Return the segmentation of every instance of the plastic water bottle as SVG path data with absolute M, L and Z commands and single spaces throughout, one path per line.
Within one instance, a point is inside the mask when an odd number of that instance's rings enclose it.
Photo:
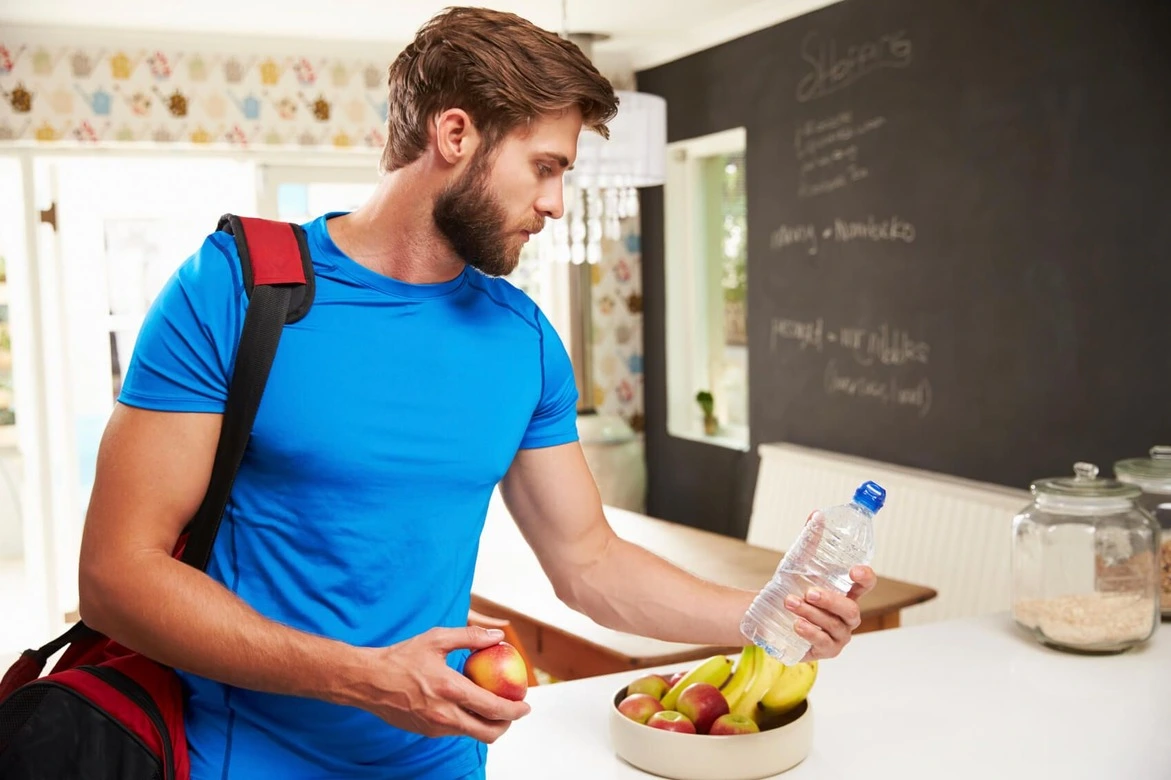
M 853 566 L 870 564 L 874 551 L 873 517 L 885 503 L 886 491 L 876 483 L 868 480 L 858 488 L 850 502 L 822 510 L 811 518 L 779 564 L 774 575 L 753 601 L 741 622 L 741 631 L 747 640 L 761 647 L 772 656 L 787 664 L 799 663 L 810 649 L 810 643 L 793 630 L 798 616 L 784 606 L 785 598 L 791 594 L 802 600 L 810 588 L 847 593 L 854 584 L 848 573 Z

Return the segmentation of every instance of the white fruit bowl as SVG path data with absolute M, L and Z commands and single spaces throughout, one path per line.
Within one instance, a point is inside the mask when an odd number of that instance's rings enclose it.
M 722 736 L 679 733 L 650 727 L 627 718 L 616 707 L 626 695 L 626 686 L 615 693 L 610 709 L 610 734 L 612 746 L 619 757 L 639 769 L 672 780 L 756 780 L 776 775 L 794 767 L 807 757 L 812 747 L 813 717 L 808 699 L 786 716 L 783 725 L 756 733 Z

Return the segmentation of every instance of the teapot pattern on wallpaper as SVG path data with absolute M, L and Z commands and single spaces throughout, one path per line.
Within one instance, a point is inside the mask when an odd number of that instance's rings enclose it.
M 109 46 L 55 47 L 36 41 L 0 40 L 0 144 L 49 144 L 166 145 L 273 148 L 381 149 L 386 141 L 386 63 L 333 57 L 283 56 L 261 53 L 232 54 Z M 620 415 L 639 433 L 644 429 L 642 308 L 638 220 L 623 220 L 621 239 L 606 242 L 602 262 L 592 268 L 595 371 L 592 402 L 599 411 Z
M 234 147 L 273 147 L 382 148 L 386 138 L 386 64 L 333 57 L 221 54 L 141 48 L 48 46 L 37 42 L 1 40 L 0 45 L 0 143 L 95 143 L 200 144 Z
M 604 242 L 602 262 L 591 267 L 593 336 L 592 347 L 595 357 L 593 399 L 594 406 L 599 412 L 620 415 L 638 434 L 644 430 L 643 323 L 640 268 L 641 256 L 639 221 L 635 219 L 622 220 L 622 236 L 617 240 Z

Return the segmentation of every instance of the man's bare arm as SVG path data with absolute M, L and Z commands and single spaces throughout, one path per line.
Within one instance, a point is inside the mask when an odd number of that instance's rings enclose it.
M 641 547 L 618 537 L 606 521 L 597 487 L 578 443 L 520 451 L 500 487 L 507 507 L 563 602 L 607 627 L 669 641 L 732 646 L 745 643 L 738 624 L 756 593 L 717 584 L 697 577 Z M 866 566 L 855 570 L 859 584 L 851 594 L 824 593 L 814 604 L 806 600 L 792 610 L 805 619 L 798 630 L 813 643 L 812 655 L 823 658 L 838 654 L 860 622 L 856 599 L 874 586 L 873 572 Z
M 468 733 L 490 742 L 528 708 L 487 693 L 445 666 L 444 658 L 453 648 L 494 645 L 501 637 L 478 628 L 436 629 L 389 648 L 362 648 L 300 631 L 265 618 L 214 579 L 171 557 L 182 529 L 198 508 L 208 484 L 221 422 L 221 415 L 154 412 L 118 405 L 112 414 L 99 451 L 96 478 L 83 535 L 79 573 L 80 610 L 84 622 L 121 643 L 164 664 L 237 687 L 307 697 L 362 707 L 401 727 L 427 734 Z
M 718 585 L 693 575 L 649 551 L 617 536 L 604 516 L 599 492 L 577 443 L 520 452 L 501 485 L 501 495 L 526 540 L 530 543 L 561 600 L 607 627 L 670 641 L 734 645 L 743 643 L 737 626 L 755 593 Z

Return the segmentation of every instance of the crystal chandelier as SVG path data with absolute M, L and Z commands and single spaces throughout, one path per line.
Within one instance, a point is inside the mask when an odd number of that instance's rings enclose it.
M 610 138 L 605 140 L 593 130 L 583 129 L 578 142 L 578 152 L 573 171 L 567 173 L 564 182 L 564 216 L 550 222 L 549 229 L 537 234 L 535 248 L 541 260 L 559 263 L 596 264 L 602 259 L 602 240 L 617 240 L 621 233 L 621 220 L 639 215 L 638 188 L 665 183 L 666 143 L 666 101 L 660 96 L 628 90 L 616 90 L 619 101 L 618 112 L 609 124 Z M 566 34 L 576 45 L 592 60 L 592 44 L 602 36 L 592 34 Z

